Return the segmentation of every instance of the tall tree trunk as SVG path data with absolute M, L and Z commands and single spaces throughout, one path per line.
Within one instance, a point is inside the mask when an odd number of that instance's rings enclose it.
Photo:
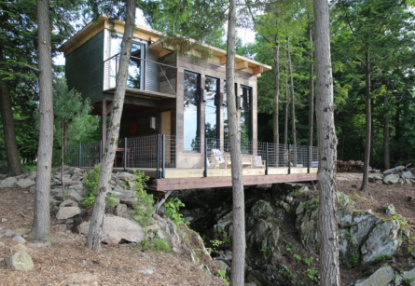
M 3 75 L 0 79 L 0 112 L 2 119 L 4 136 L 6 153 L 8 169 L 8 176 L 15 176 L 19 175 L 23 173 L 20 160 L 18 153 L 13 115 L 11 99 L 7 81 L 3 80 Z M 3 53 L 3 48 L 4 47 L 0 46 L 0 65 L 3 65 L 4 58 Z
M 127 12 L 124 33 L 122 41 L 118 74 L 116 76 L 116 88 L 111 111 L 109 129 L 105 147 L 105 151 L 101 166 L 100 175 L 97 190 L 97 194 L 90 222 L 90 226 L 87 243 L 87 247 L 96 251 L 100 250 L 101 246 L 101 237 L 105 208 L 107 195 L 110 189 L 109 183 L 113 169 L 113 164 L 119 137 L 119 129 L 122 113 L 128 74 L 128 68 L 131 52 L 135 18 L 136 4 L 136 0 L 127 0 L 126 3 Z
M 53 141 L 53 98 L 52 75 L 51 42 L 51 27 L 49 17 L 49 0 L 37 0 L 38 37 L 39 69 L 39 142 L 37 158 L 37 169 L 34 216 L 34 220 L 32 230 L 33 237 L 36 239 L 43 239 L 50 231 L 50 186 L 52 161 Z
M 317 97 L 316 104 L 316 113 L 318 137 L 319 161 L 318 175 L 319 191 L 319 223 L 320 229 L 319 233 L 320 249 L 320 266 L 321 276 L 320 285 L 331 286 L 340 285 L 339 257 L 337 221 L 335 168 L 337 152 L 337 141 L 334 122 L 333 81 L 330 48 L 329 13 L 328 0 L 313 0 L 314 8 L 315 30 L 314 36 L 315 42 L 316 78 Z
M 284 149 L 287 150 L 288 146 L 287 147 L 288 141 L 288 129 L 289 111 L 289 93 L 288 84 L 288 80 L 287 67 L 285 70 L 286 77 L 285 88 L 286 92 L 285 99 L 285 109 L 284 116 L 285 114 L 284 131 Z
M 374 166 L 374 145 L 373 147 L 374 141 L 374 120 L 372 115 L 371 118 L 371 122 L 370 143 L 370 153 L 369 166 Z M 372 97 L 371 102 L 371 114 L 373 114 L 374 110 L 374 101 Z
M 369 51 L 366 51 L 365 62 L 366 84 L 365 92 L 366 106 L 366 138 L 365 147 L 364 160 L 363 177 L 362 184 L 360 190 L 367 194 L 369 167 L 370 154 L 371 142 L 371 127 L 372 129 L 371 122 L 372 124 L 371 115 L 371 100 L 370 95 L 371 91 L 370 64 L 370 58 Z
M 290 76 L 291 98 L 291 115 L 292 127 L 293 143 L 294 147 L 293 150 L 294 154 L 293 159 L 293 165 L 296 166 L 297 164 L 297 144 L 296 131 L 296 127 L 295 118 L 296 120 L 295 113 L 295 97 L 293 81 L 292 70 L 291 60 L 290 53 L 289 38 L 287 35 L 287 50 L 288 64 Z
M 314 56 L 313 49 L 312 27 L 313 26 L 309 25 L 309 37 L 310 47 L 309 62 L 310 60 L 309 67 L 309 86 L 310 90 L 309 95 L 309 132 L 308 144 L 309 146 L 313 146 L 313 141 L 314 119 L 314 63 L 313 54 Z
M 384 98 L 384 105 L 386 109 L 386 112 L 384 120 L 384 147 L 384 166 L 386 170 L 389 169 L 390 169 L 390 157 L 389 140 L 390 136 L 389 135 L 389 119 L 390 121 L 389 114 L 389 110 L 388 106 L 389 104 L 388 99 L 388 95 L 389 94 L 385 93 Z
M 240 134 L 239 126 L 237 119 L 235 96 L 233 88 L 228 88 L 227 93 L 229 132 L 231 164 L 233 199 L 233 245 L 231 279 L 231 285 L 234 286 L 244 285 L 245 251 L 246 247 L 245 236 L 245 221 L 244 198 L 244 192 L 242 170 L 242 166 Z M 234 67 L 235 47 L 236 4 L 236 0 L 230 0 L 229 9 L 228 29 L 227 40 L 226 73 L 227 86 L 234 87 L 234 75 L 235 71 Z
M 274 71 L 274 87 L 273 110 L 273 136 L 275 147 L 275 159 L 276 167 L 278 167 L 279 155 L 279 83 L 280 79 L 279 66 L 279 51 L 278 32 L 275 38 L 275 45 L 273 48 Z M 278 22 L 277 25 L 278 27 Z

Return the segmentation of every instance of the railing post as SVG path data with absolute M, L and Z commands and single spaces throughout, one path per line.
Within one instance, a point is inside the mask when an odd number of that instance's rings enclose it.
M 102 143 L 103 143 L 101 139 L 100 141 L 100 145 L 99 154 L 99 161 L 101 164 L 102 160 L 102 146 L 103 148 Z
M 79 168 L 83 167 L 82 166 L 82 150 L 80 149 L 82 149 L 81 145 L 81 141 L 79 144 Z
M 156 173 L 156 178 L 160 178 L 160 169 L 159 171 L 160 167 L 160 134 L 157 134 L 157 150 L 156 161 L 157 159 L 156 168 L 157 168 Z
M 267 141 L 266 146 L 266 164 L 265 175 L 268 175 L 268 158 L 269 160 L 268 151 L 268 146 L 269 148 L 268 143 Z
M 310 173 L 311 161 L 310 153 L 311 151 L 311 146 L 308 146 L 308 168 L 307 173 Z
M 165 178 L 165 134 L 163 134 L 162 137 L 162 178 Z
M 290 144 L 288 144 L 288 174 L 291 174 L 291 161 L 290 148 Z
M 207 175 L 207 144 L 208 140 L 209 139 L 205 138 L 204 159 L 204 176 L 206 179 Z
M 125 138 L 124 151 L 124 170 L 126 173 L 127 169 L 127 138 Z

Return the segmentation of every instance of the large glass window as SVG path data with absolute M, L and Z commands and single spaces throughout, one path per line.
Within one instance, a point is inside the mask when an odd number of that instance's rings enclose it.
M 218 123 L 219 121 L 218 117 L 219 113 L 218 111 L 219 109 L 219 79 L 214 78 L 206 76 L 205 79 L 206 101 L 205 104 L 205 135 L 208 140 L 208 150 L 212 149 L 217 147 L 216 144 L 219 137 L 218 129 L 219 125 Z
M 142 71 L 143 61 L 138 58 L 143 58 L 144 50 L 141 44 L 134 42 L 133 41 L 131 51 L 131 56 L 128 69 L 127 87 L 130 88 L 143 89 L 142 83 L 143 81 Z M 110 87 L 113 88 L 116 86 L 116 75 L 118 71 L 119 63 L 119 56 L 118 56 L 111 59 L 110 64 Z M 121 46 L 122 38 L 116 37 L 111 39 L 110 52 L 110 57 L 113 57 L 121 52 Z
M 199 151 L 199 137 L 200 99 L 200 75 L 192 72 L 185 71 L 184 76 L 184 120 L 183 124 L 184 136 L 184 151 Z
M 250 87 L 243 86 L 241 84 L 240 95 L 242 102 L 242 108 L 240 112 L 240 118 L 241 140 L 241 153 L 250 153 L 250 148 L 249 143 L 251 140 L 252 134 L 251 113 L 252 107 L 251 109 L 252 103 L 252 92 Z

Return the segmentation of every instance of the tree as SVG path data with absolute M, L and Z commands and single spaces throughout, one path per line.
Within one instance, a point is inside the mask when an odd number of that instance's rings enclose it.
M 37 0 L 38 37 L 39 73 L 39 140 L 35 199 L 34 222 L 33 220 L 32 234 L 35 239 L 42 239 L 50 232 L 50 211 L 49 207 L 50 197 L 50 188 L 53 140 L 53 104 L 52 69 L 51 46 L 51 27 L 49 17 L 49 0 Z
M 234 88 L 227 88 L 227 94 L 229 133 L 231 164 L 232 187 L 233 199 L 233 239 L 232 266 L 231 281 L 232 285 L 237 286 L 244 284 L 245 250 L 246 246 L 245 235 L 245 207 L 242 168 L 241 143 L 241 139 L 240 131 L 238 127 L 236 107 Z M 235 52 L 235 37 L 236 15 L 236 0 L 230 0 L 229 8 L 227 38 L 226 73 L 226 82 L 227 86 L 233 87 L 235 70 L 234 64 Z
M 292 131 L 293 140 L 294 150 L 293 148 L 294 155 L 293 159 L 294 165 L 295 167 L 297 164 L 297 137 L 296 132 L 297 134 L 295 119 L 296 121 L 295 110 L 295 101 L 294 84 L 292 72 L 291 58 L 290 51 L 289 40 L 289 36 L 286 37 L 287 43 L 287 50 L 288 68 L 290 77 L 290 81 L 291 101 L 291 111 Z
M 128 74 L 128 67 L 131 54 L 132 40 L 133 38 L 136 4 L 135 0 L 126 0 L 126 14 L 125 27 L 122 41 L 118 74 L 116 76 L 116 88 L 112 105 L 112 110 L 110 118 L 110 122 L 103 159 L 101 164 L 100 175 L 97 189 L 97 193 L 92 214 L 87 243 L 87 247 L 96 251 L 100 250 L 101 246 L 101 235 L 105 210 L 106 200 L 107 194 L 111 189 L 109 184 L 113 168 L 113 164 L 118 142 L 120 123 L 123 107 Z
M 321 280 L 320 285 L 340 285 L 339 254 L 337 228 L 336 191 L 335 174 L 335 168 L 337 152 L 337 140 L 335 131 L 334 120 L 333 81 L 331 64 L 330 43 L 329 14 L 329 8 L 327 0 L 313 0 L 314 10 L 315 28 L 314 32 L 315 46 L 316 74 L 317 99 L 316 102 L 316 113 L 318 137 L 319 159 L 318 179 L 319 187 L 319 226 L 320 260 Z

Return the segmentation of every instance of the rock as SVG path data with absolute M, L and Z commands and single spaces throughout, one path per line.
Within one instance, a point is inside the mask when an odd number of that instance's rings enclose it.
M 397 166 L 397 167 L 390 169 L 384 171 L 383 174 L 383 175 L 387 175 L 392 173 L 398 170 L 399 170 L 405 166 Z
M 140 225 L 137 224 L 137 223 L 124 218 L 116 216 L 105 215 L 104 220 L 102 234 L 102 242 L 110 244 L 117 244 L 124 240 L 130 242 L 134 242 L 139 243 L 144 239 L 145 235 Z M 89 222 L 84 221 L 80 224 L 79 228 L 81 233 L 87 235 L 89 230 Z
M 356 281 L 355 286 L 385 286 L 390 282 L 391 282 L 394 277 L 394 272 L 393 270 L 390 266 L 386 265 L 382 267 L 381 267 L 368 278 L 364 279 L 360 279 Z
M 154 272 L 154 268 L 149 268 L 151 269 L 144 269 L 138 270 L 138 274 L 139 273 L 146 275 L 152 275 Z
M 82 202 L 83 198 L 78 192 L 73 189 L 67 189 L 62 191 L 60 188 L 57 193 L 55 195 L 56 198 L 62 200 L 66 200 L 70 199 L 75 201 L 79 203 Z M 57 189 L 55 189 L 51 191 L 55 191 Z
M 215 260 L 215 263 L 219 270 L 224 271 L 226 274 L 227 269 L 229 268 L 227 264 L 221 260 Z
M 79 206 L 78 203 L 72 200 L 66 200 L 62 202 L 59 206 L 60 208 L 65 207 L 77 207 Z
M 23 188 L 27 188 L 32 186 L 35 185 L 35 181 L 30 179 L 21 179 L 16 182 L 16 187 Z
M 401 276 L 403 276 L 403 280 L 406 281 L 412 281 L 412 282 L 408 285 L 415 286 L 415 281 L 413 281 L 411 280 L 415 280 L 414 277 L 415 279 L 415 268 L 412 269 L 408 271 L 404 271 L 403 275 Z
M 62 220 L 70 218 L 75 216 L 81 213 L 81 211 L 79 207 L 61 207 L 56 215 L 56 217 L 58 220 Z
M 412 185 L 412 181 L 409 179 L 405 179 L 405 184 Z
M 409 171 L 406 171 L 402 173 L 401 177 L 404 179 L 415 179 L 415 175 L 411 174 L 413 173 Z
M 10 248 L 6 249 L 6 252 L 10 254 L 14 254 L 18 252 L 19 251 L 23 251 L 28 252 L 28 250 L 26 246 L 23 244 L 19 243 L 15 245 Z
M 16 186 L 16 180 L 17 182 L 16 178 L 12 177 L 10 177 L 5 179 L 0 182 L 0 188 L 12 188 Z
M 399 222 L 395 220 L 391 221 L 377 221 L 376 225 L 369 235 L 368 238 L 361 248 L 362 258 L 362 263 L 365 264 L 376 261 L 376 258 L 380 257 L 391 256 L 397 253 L 399 247 L 401 246 L 402 242 L 401 238 L 399 234 L 400 226 Z
M 389 215 L 393 215 L 397 213 L 396 212 L 395 207 L 391 204 L 386 204 L 381 207 L 385 210 L 385 213 Z
M 9 269 L 17 271 L 27 270 L 31 269 L 35 266 L 31 257 L 27 252 L 23 251 L 19 251 L 14 254 L 8 259 L 6 260 L 6 264 Z
M 28 232 L 27 229 L 23 228 L 18 228 L 20 229 L 16 229 L 13 231 L 16 236 L 21 236 L 27 233 Z
M 384 177 L 381 175 L 376 175 L 372 177 L 376 180 L 383 180 Z
M 8 221 L 8 219 L 4 218 L 2 218 L 1 221 L 3 223 Z
M 303 193 L 308 191 L 310 189 L 306 186 L 302 186 L 298 191 L 299 193 Z
M 390 174 L 392 175 L 387 175 L 383 180 L 384 183 L 387 184 L 395 184 L 399 182 L 400 178 L 401 177 L 397 174 Z
M 45 242 L 40 242 L 32 243 L 28 244 L 29 247 L 34 248 L 43 248 L 52 246 L 52 243 L 49 241 Z
M 75 274 L 70 274 L 68 278 L 68 283 L 71 285 L 95 285 L 92 283 L 98 283 L 98 278 L 96 274 L 91 274 L 73 273 Z
M 129 213 L 128 210 L 127 205 L 123 204 L 118 204 L 115 208 L 114 213 L 115 215 L 129 219 L 131 218 Z
M 117 177 L 118 177 L 118 179 L 125 181 L 132 181 L 136 178 L 135 177 L 133 174 L 125 172 L 120 172 L 122 173 L 119 173 Z
M 10 237 L 13 235 L 14 235 L 14 231 L 9 229 L 7 231 L 6 229 L 5 236 Z
M 5 244 L 4 243 L 0 241 L 0 248 L 3 247 L 5 247 Z
M 34 185 L 30 187 L 29 191 L 31 194 L 35 194 L 36 190 L 36 185 Z
M 23 243 L 22 244 L 26 243 L 26 240 L 21 236 L 16 236 L 12 238 L 14 239 L 13 240 L 19 243 Z
M 35 180 L 37 175 L 37 172 L 35 171 L 31 172 L 26 178 L 27 179 Z

